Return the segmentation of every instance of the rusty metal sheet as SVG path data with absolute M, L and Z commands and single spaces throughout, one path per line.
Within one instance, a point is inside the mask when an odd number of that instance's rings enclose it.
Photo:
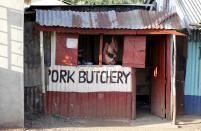
M 62 92 L 48 91 L 46 94 L 46 100 L 45 102 L 47 106 L 45 106 L 45 113 L 48 114 L 57 114 L 65 117 L 76 118 L 114 118 L 127 119 L 131 119 L 131 93 L 117 92 L 92 92 L 88 93 L 68 92 Z
M 42 26 L 56 26 L 72 28 L 84 28 L 105 29 L 180 29 L 182 28 L 182 24 L 178 15 L 174 12 L 169 13 L 169 12 L 146 11 L 144 10 L 137 10 L 121 12 L 117 12 L 113 10 L 112 11 L 98 12 L 82 12 L 66 10 L 46 10 L 36 9 L 36 23 L 37 23 Z

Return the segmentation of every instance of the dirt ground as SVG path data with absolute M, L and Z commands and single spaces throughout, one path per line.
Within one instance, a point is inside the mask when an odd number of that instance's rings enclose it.
M 35 115 L 31 115 L 25 116 L 26 120 L 25 121 L 25 128 L 23 129 L 0 129 L 0 130 L 4 131 L 25 131 L 23 130 L 32 131 L 181 131 L 201 131 L 201 116 L 178 116 L 177 122 L 176 126 L 172 124 L 171 123 L 171 122 L 153 115 L 149 114 L 142 114 L 138 115 L 136 120 L 122 120 L 98 119 L 100 120 L 94 119 L 71 119 L 65 118 L 55 115 L 50 115 L 46 116 L 42 115 Z

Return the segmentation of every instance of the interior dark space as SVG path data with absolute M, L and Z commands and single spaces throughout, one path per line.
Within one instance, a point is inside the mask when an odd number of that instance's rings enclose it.
M 148 113 L 150 112 L 151 100 L 151 45 L 149 43 L 150 40 L 147 38 L 146 43 L 146 63 L 146 67 L 144 68 L 137 68 L 136 71 L 136 103 L 137 117 L 142 113 Z
M 98 65 L 99 61 L 99 53 L 100 43 L 99 45 L 100 40 L 100 36 L 98 35 L 81 35 L 79 36 L 78 45 L 78 64 L 81 65 Z

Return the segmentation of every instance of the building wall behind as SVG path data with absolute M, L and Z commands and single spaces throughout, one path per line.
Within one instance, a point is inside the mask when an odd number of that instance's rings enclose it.
M 201 115 L 201 36 L 200 31 L 196 30 L 191 32 L 193 33 L 190 35 L 190 39 L 188 42 L 188 54 L 187 58 L 186 75 L 185 79 L 184 96 L 184 106 L 185 112 L 186 114 L 190 114 Z
M 40 48 L 40 44 L 39 31 L 34 28 L 34 23 L 33 21 L 29 21 L 29 16 L 25 15 L 24 30 L 25 34 L 24 35 L 24 88 L 24 97 L 25 95 L 24 102 L 25 112 L 26 114 L 33 113 L 41 113 L 43 110 L 42 91 L 41 72 L 41 65 Z M 44 32 L 44 38 L 43 36 L 44 42 L 44 57 L 46 69 L 46 83 L 48 83 L 48 69 L 47 69 L 50 65 L 51 59 L 51 51 L 50 53 L 51 47 L 51 33 L 49 32 Z M 26 120 L 26 115 L 25 118 Z
M 0 127 L 23 127 L 24 125 L 24 97 L 23 74 L 23 24 L 24 20 L 23 18 L 24 14 L 23 12 L 24 8 L 23 5 L 24 1 L 22 0 L 4 0 L 0 1 Z

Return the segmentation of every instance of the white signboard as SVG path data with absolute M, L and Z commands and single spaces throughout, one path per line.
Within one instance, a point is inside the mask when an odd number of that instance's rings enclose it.
M 75 48 L 75 50 L 78 46 L 78 39 L 74 38 L 67 38 L 66 41 L 66 47 L 69 48 Z
M 132 82 L 131 69 L 130 67 L 114 66 L 93 66 L 89 67 L 89 66 L 84 67 L 80 66 L 76 67 L 62 66 L 54 66 L 49 68 L 49 80 L 48 91 L 72 92 L 124 92 L 131 92 L 132 90 Z

